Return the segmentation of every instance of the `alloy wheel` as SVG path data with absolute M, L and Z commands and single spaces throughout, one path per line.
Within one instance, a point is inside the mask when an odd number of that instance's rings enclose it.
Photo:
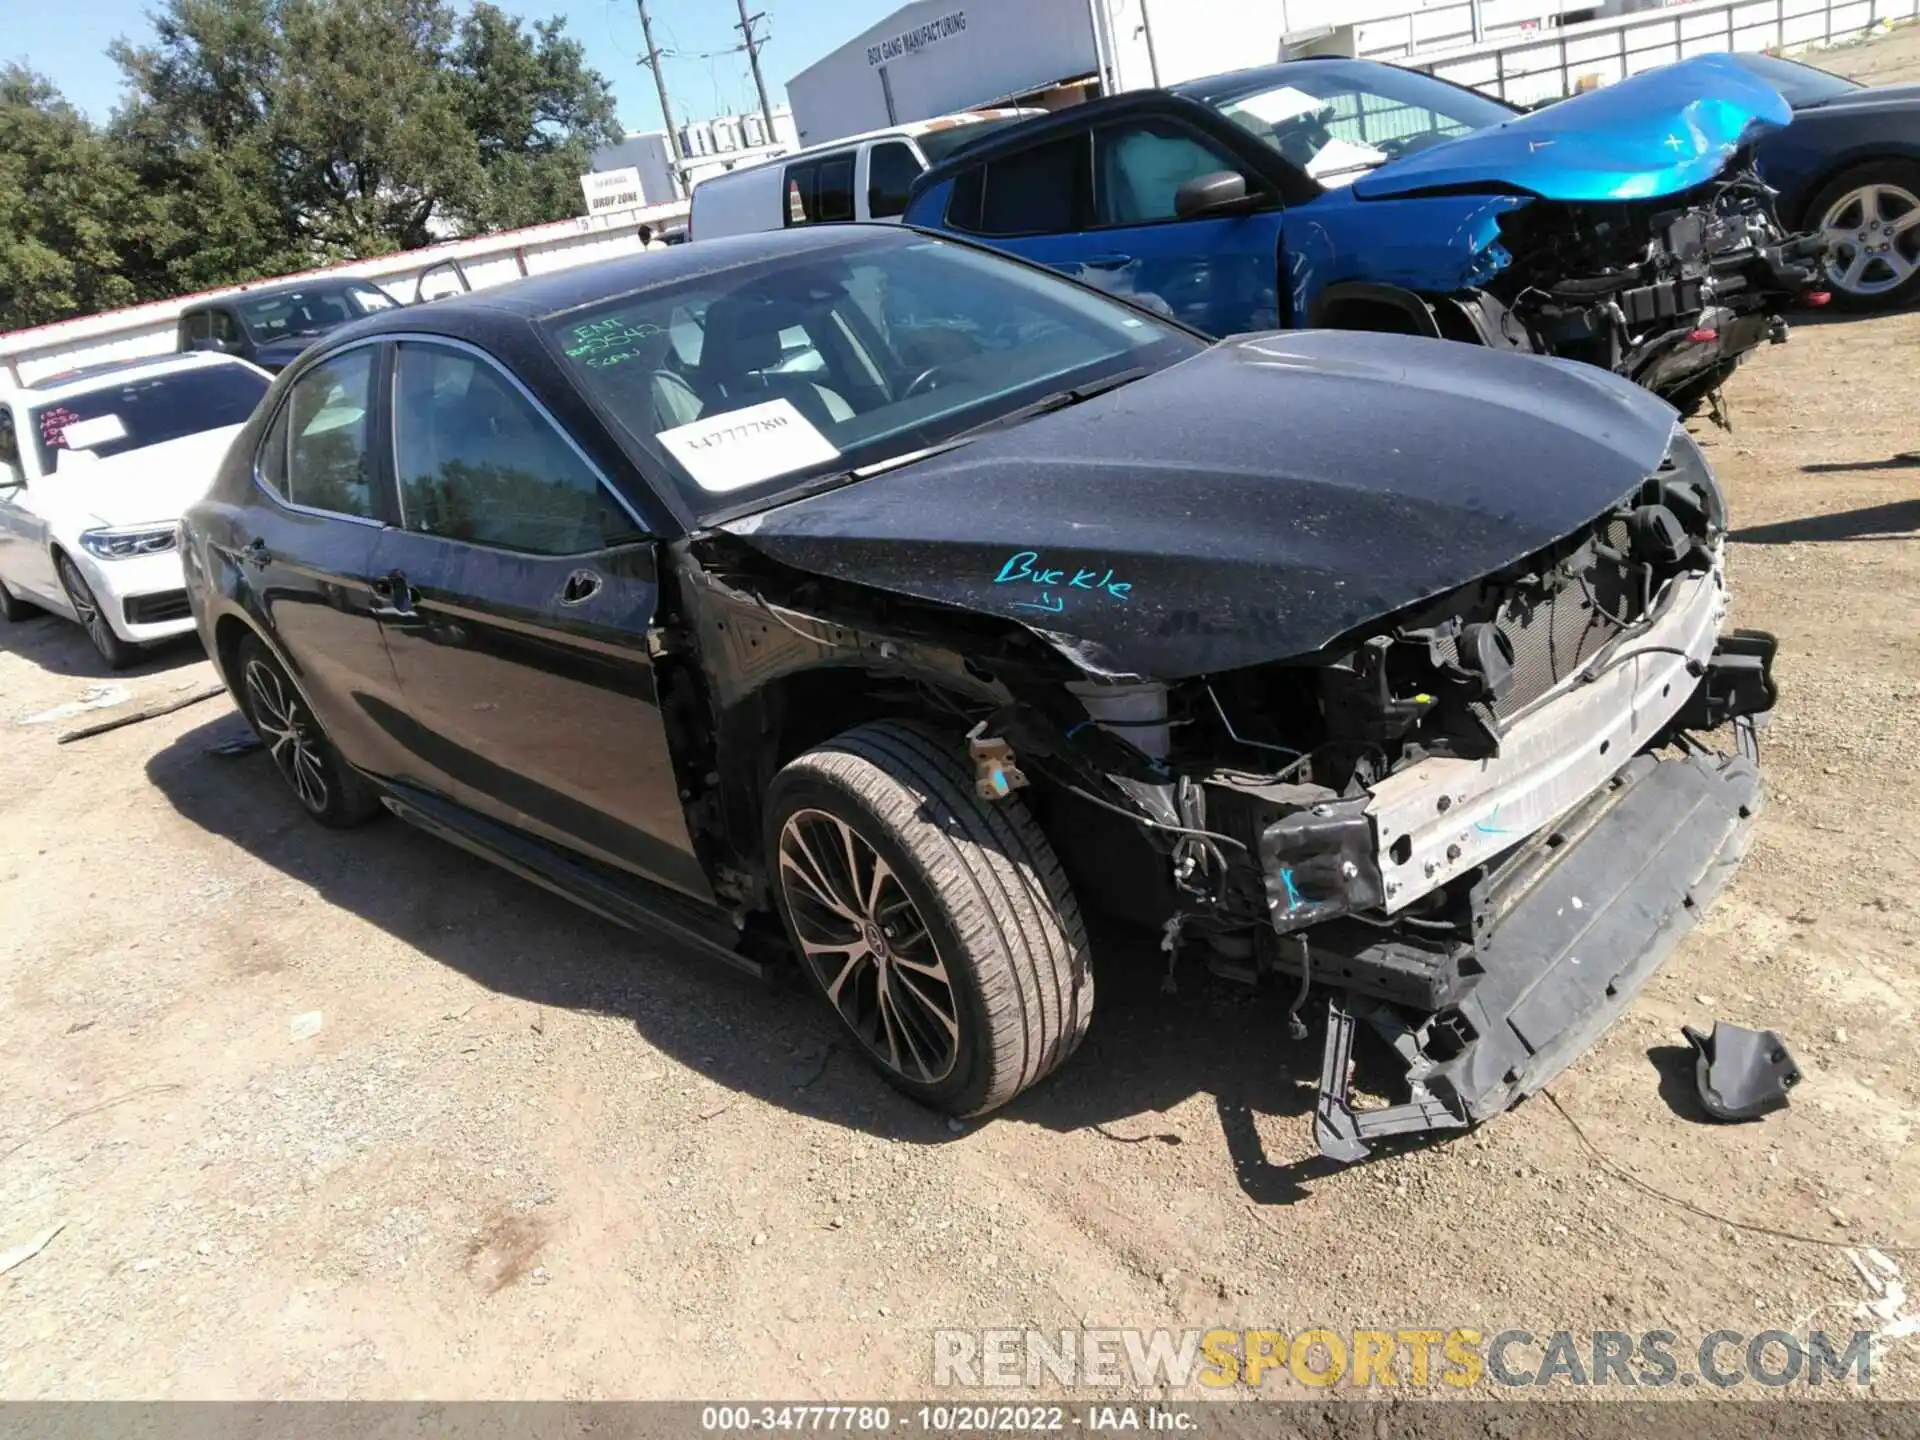
M 1920 268 L 1920 197 L 1899 185 L 1873 182 L 1845 192 L 1829 207 L 1821 226 L 1828 244 L 1826 267 L 1829 284 L 1852 295 L 1869 297 L 1887 293 L 1906 283 Z
M 63 557 L 56 557 L 61 580 L 83 628 L 102 655 L 111 657 L 118 646 L 118 637 L 113 632 L 84 578 L 71 563 Z
M 920 911 L 887 861 L 846 822 L 819 809 L 802 809 L 788 818 L 779 837 L 779 875 L 794 930 L 807 964 L 833 1006 L 874 1057 L 907 1080 L 933 1085 L 950 1075 L 960 1054 L 959 995 Z
M 298 702 L 279 674 L 262 660 L 253 659 L 243 672 L 251 716 L 276 764 L 301 801 L 311 811 L 318 814 L 326 810 L 329 797 L 322 758 L 315 745 L 311 727 Z

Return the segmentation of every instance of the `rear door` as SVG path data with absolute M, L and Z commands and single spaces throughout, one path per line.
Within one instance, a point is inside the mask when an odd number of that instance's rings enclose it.
M 381 421 L 373 401 L 386 373 L 389 346 L 368 342 L 345 349 L 308 368 L 285 395 L 254 456 L 255 478 L 266 497 L 239 511 L 234 558 L 308 701 L 327 733 L 352 763 L 378 776 L 395 774 L 399 749 L 383 718 L 400 700 L 379 625 L 373 563 L 381 532 L 393 509 Z
M 847 150 L 814 157 L 788 165 L 784 173 L 783 209 L 785 225 L 789 228 L 814 224 L 848 222 L 855 219 L 854 183 L 857 151 Z
M 489 356 L 456 342 L 408 340 L 398 344 L 392 408 L 401 523 L 381 543 L 382 624 L 406 705 L 395 723 L 410 753 L 411 778 L 481 813 L 705 899 L 712 897 L 689 835 L 658 700 L 647 636 L 659 598 L 655 548 L 638 521 L 546 411 Z

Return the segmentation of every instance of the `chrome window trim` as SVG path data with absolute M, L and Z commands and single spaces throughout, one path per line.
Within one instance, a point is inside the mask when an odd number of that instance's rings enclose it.
M 397 345 L 389 380 L 388 413 L 395 500 L 400 529 L 423 537 L 467 544 L 482 544 L 482 548 L 517 554 L 537 555 L 541 553 L 407 530 L 399 449 L 398 390 L 400 359 L 397 347 L 402 344 L 435 345 L 468 354 L 502 377 L 562 441 L 638 529 L 640 535 L 650 540 L 658 538 L 657 529 L 645 520 L 627 498 L 557 418 L 503 363 L 479 346 L 460 339 L 423 332 L 392 332 L 379 338 Z M 597 554 L 609 547 L 604 546 L 572 554 Z
M 293 513 L 338 520 L 377 529 L 385 528 L 385 522 L 375 516 L 362 516 L 299 504 L 281 495 L 262 478 L 260 460 L 274 427 L 287 412 L 292 394 L 313 371 L 359 349 L 376 346 L 386 341 L 386 336 L 373 336 L 350 342 L 307 365 L 297 379 L 291 383 L 267 423 L 265 437 L 254 453 L 250 470 L 255 487 L 278 507 Z M 284 458 L 291 475 L 291 428 L 289 424 L 285 438 L 286 454 Z M 369 405 L 377 396 L 371 382 L 369 388 Z

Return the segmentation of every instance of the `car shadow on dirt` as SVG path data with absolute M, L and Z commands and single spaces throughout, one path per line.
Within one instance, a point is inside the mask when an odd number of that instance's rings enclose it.
M 187 731 L 147 762 L 147 777 L 183 817 L 228 841 L 335 905 L 500 995 L 543 1007 L 622 1017 L 650 1046 L 722 1086 L 796 1112 L 897 1141 L 935 1145 L 955 1138 L 946 1121 L 894 1092 L 870 1068 L 824 1007 L 792 980 L 766 984 L 615 925 L 394 819 L 346 832 L 323 830 L 304 817 L 262 751 L 222 759 L 213 750 L 248 732 L 236 713 Z M 1164 959 L 1152 945 L 1106 935 L 1095 944 L 1099 1006 L 1086 1043 L 1063 1070 L 999 1114 L 1063 1133 L 1086 1131 L 1114 1145 L 1177 1145 L 1196 1140 L 1166 1114 L 1196 1095 L 1210 1096 L 1240 1183 L 1256 1204 L 1284 1204 L 1305 1196 L 1303 1185 L 1336 1169 L 1315 1157 L 1276 1164 L 1267 1155 L 1258 1121 L 1269 1116 L 1295 1155 L 1310 1146 L 1310 1118 L 1319 1071 L 1324 1005 L 1317 997 L 1303 1011 L 1314 1031 L 1306 1041 L 1289 1040 L 1286 1018 L 1293 986 L 1251 992 L 1185 964 L 1175 993 L 1163 992 Z M 1377 1095 L 1389 1079 L 1389 1056 L 1372 1054 L 1369 1036 L 1359 1049 L 1358 1087 Z
M 1739 544 L 1786 545 L 1805 543 L 1910 539 L 1920 528 L 1920 498 L 1827 513 L 1733 530 L 1727 538 Z M 1844 468 L 1884 468 L 1876 465 Z
M 109 668 L 78 623 L 41 611 L 13 623 L 0 622 L 0 652 L 15 654 L 50 673 L 78 678 L 122 680 L 161 674 L 207 658 L 197 634 L 189 633 L 153 646 L 142 655 L 139 664 L 117 671 Z

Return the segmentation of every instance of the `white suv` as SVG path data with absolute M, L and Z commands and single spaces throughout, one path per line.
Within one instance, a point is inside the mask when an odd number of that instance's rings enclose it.
M 148 358 L 90 367 L 0 395 L 0 618 L 13 622 L 36 607 L 78 620 L 111 668 L 134 664 L 142 646 L 193 630 L 175 537 L 181 512 L 206 491 L 227 448 L 267 390 L 271 376 L 250 363 L 225 355 L 191 354 Z

